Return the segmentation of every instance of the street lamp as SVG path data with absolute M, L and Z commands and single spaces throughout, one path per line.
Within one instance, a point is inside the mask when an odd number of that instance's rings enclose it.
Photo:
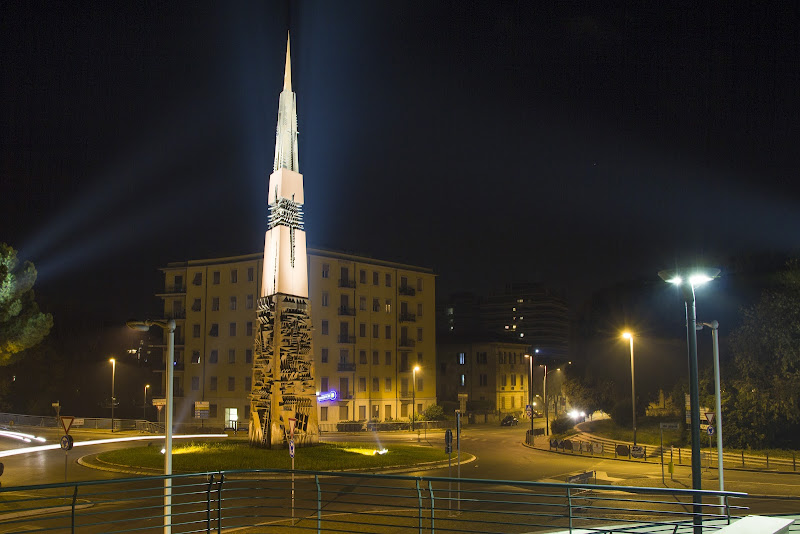
M 416 384 L 416 373 L 421 370 L 419 366 L 414 366 L 412 370 L 412 416 L 411 429 L 413 433 L 415 426 L 415 410 L 416 406 L 415 402 Z
M 525 354 L 524 357 L 529 359 L 530 369 L 530 377 L 528 383 L 528 391 L 529 403 L 531 406 L 531 413 L 530 417 L 531 423 L 531 441 L 533 438 L 534 433 L 533 410 L 533 395 L 532 391 L 533 371 L 533 355 Z M 537 354 L 539 353 L 539 349 L 535 349 L 534 353 Z
M 719 354 L 718 329 L 720 324 L 715 320 L 701 325 L 709 327 L 712 331 L 712 335 L 714 358 L 715 392 L 715 412 L 717 441 L 718 463 L 719 490 L 724 492 L 723 457 L 722 424 L 721 421 L 721 390 L 720 377 Z M 720 496 L 720 502 L 724 507 L 724 497 Z
M 623 332 L 622 337 L 629 340 L 630 348 L 630 357 L 631 379 L 632 403 L 632 415 L 633 437 L 633 444 L 635 447 L 637 443 L 636 436 L 636 407 L 635 386 L 634 363 L 634 357 L 633 334 L 629 332 Z
M 115 393 L 115 369 L 116 363 L 114 358 L 110 358 L 109 361 L 112 365 L 112 371 L 111 394 L 111 432 L 114 433 L 114 415 Z
M 143 411 L 143 419 L 146 420 L 146 403 L 147 389 L 151 386 L 147 383 L 144 387 L 144 392 Z
M 166 398 L 165 432 L 164 489 L 164 525 L 163 530 L 164 534 L 171 534 L 171 491 L 172 459 L 172 434 L 173 400 L 174 351 L 174 338 L 176 327 L 175 321 L 171 319 L 166 321 L 129 321 L 125 324 L 130 328 L 140 331 L 148 331 L 151 326 L 157 326 L 168 333 L 167 356 L 165 364 Z
M 692 448 L 691 456 L 692 472 L 692 487 L 696 490 L 701 490 L 700 432 L 699 395 L 697 349 L 695 288 L 715 278 L 720 273 L 719 269 L 696 270 L 687 276 L 678 271 L 670 270 L 661 271 L 657 274 L 665 281 L 680 287 L 685 304 L 687 327 L 687 337 L 690 379 L 690 400 Z M 699 493 L 694 493 L 693 498 L 693 521 L 695 534 L 702 534 L 702 500 Z

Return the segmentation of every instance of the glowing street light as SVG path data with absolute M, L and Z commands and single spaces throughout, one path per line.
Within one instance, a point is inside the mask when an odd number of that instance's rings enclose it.
M 109 361 L 112 365 L 112 371 L 111 394 L 111 432 L 114 433 L 114 416 L 115 394 L 115 371 L 116 363 L 114 358 L 110 358 Z
M 415 410 L 416 406 L 415 402 L 416 384 L 416 373 L 420 371 L 420 367 L 418 365 L 413 367 L 412 372 L 412 416 L 411 429 L 413 433 L 415 424 Z
M 171 534 L 171 491 L 172 459 L 172 446 L 173 392 L 174 360 L 174 338 L 176 327 L 175 321 L 171 319 L 167 321 L 130 321 L 126 323 L 129 328 L 140 331 L 148 331 L 151 326 L 157 326 L 168 333 L 167 356 L 165 364 L 166 398 L 164 465 L 164 523 L 163 530 L 164 534 Z
M 146 405 L 147 389 L 151 386 L 147 383 L 144 387 L 144 391 L 143 410 L 143 419 L 146 420 Z
M 700 428 L 699 397 L 696 322 L 696 311 L 695 288 L 700 285 L 714 279 L 720 273 L 719 269 L 706 269 L 696 270 L 688 274 L 683 274 L 677 271 L 667 270 L 658 272 L 659 277 L 667 282 L 678 286 L 681 290 L 685 305 L 687 324 L 687 337 L 690 379 L 690 400 L 692 448 L 691 456 L 692 472 L 692 488 L 701 491 Z M 693 521 L 695 534 L 702 534 L 702 500 L 699 493 L 694 493 L 693 498 Z
M 636 407 L 635 386 L 634 363 L 634 359 L 633 334 L 629 332 L 623 332 L 622 337 L 629 340 L 630 348 L 630 358 L 632 402 L 632 416 L 633 438 L 633 445 L 636 446 L 637 442 L 636 435 L 637 437 L 636 429 L 637 431 L 636 422 Z

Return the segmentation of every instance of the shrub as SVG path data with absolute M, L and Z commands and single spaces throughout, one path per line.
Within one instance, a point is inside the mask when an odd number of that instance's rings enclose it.
M 430 421 L 440 421 L 445 419 L 444 411 L 442 407 L 437 405 L 431 405 L 422 414 L 425 420 Z
M 551 432 L 555 434 L 561 434 L 566 432 L 573 427 L 575 423 L 573 419 L 565 415 L 561 415 L 550 423 L 551 425 Z
M 625 399 L 616 403 L 612 409 L 610 416 L 616 424 L 621 427 L 632 427 L 632 407 L 630 399 Z

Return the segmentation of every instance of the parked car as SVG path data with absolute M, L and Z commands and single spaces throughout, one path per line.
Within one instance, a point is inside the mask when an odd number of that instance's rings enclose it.
M 515 416 L 511 415 L 506 415 L 501 421 L 501 426 L 514 426 L 518 425 L 519 421 L 518 420 Z

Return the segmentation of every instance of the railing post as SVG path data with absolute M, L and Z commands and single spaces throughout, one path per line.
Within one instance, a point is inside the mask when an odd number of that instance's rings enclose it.
M 71 508 L 71 530 L 72 534 L 76 533 L 75 532 L 75 508 L 78 490 L 78 485 L 75 485 L 72 501 Z
M 729 498 L 726 494 L 724 497 L 725 511 L 727 520 L 727 524 L 730 525 L 730 513 Z
M 569 524 L 569 529 L 570 533 L 572 532 L 573 528 L 573 515 L 571 497 L 571 488 L 567 487 L 568 510 Z
M 767 450 L 766 455 L 766 469 L 769 469 L 769 454 Z
M 210 474 L 208 479 L 207 496 L 207 532 L 211 532 L 211 493 L 214 482 L 214 474 Z
M 319 480 L 319 476 L 315 474 L 314 476 L 317 489 L 317 533 L 320 534 L 321 532 L 321 489 Z
M 224 473 L 220 473 L 220 478 L 217 489 L 217 530 L 218 534 L 221 534 L 222 530 L 221 521 L 221 499 L 222 487 L 224 480 Z
M 435 502 L 434 495 L 432 487 L 432 483 L 429 479 L 428 484 L 428 490 L 430 495 L 431 507 L 431 534 L 435 534 Z
M 422 498 L 419 481 L 419 478 L 417 478 L 415 483 L 418 496 L 418 534 L 422 534 Z
M 741 453 L 742 463 L 742 468 L 746 467 L 745 466 L 744 452 L 742 449 Z

